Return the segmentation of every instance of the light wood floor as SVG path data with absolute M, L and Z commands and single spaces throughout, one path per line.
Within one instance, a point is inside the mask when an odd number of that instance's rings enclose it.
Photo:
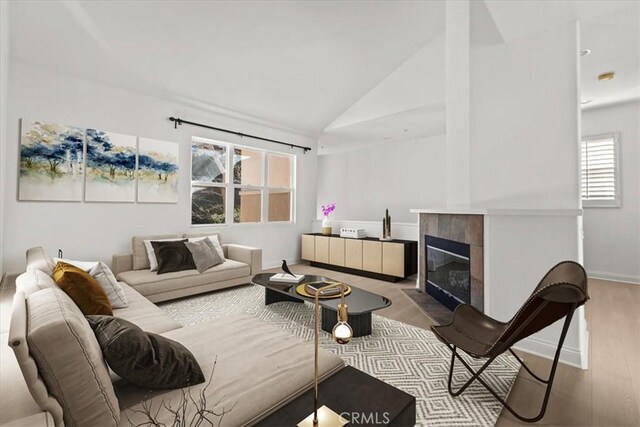
M 545 418 L 534 425 L 556 426 L 640 426 L 640 285 L 589 279 L 589 290 L 591 299 L 585 307 L 590 337 L 590 358 L 588 370 L 582 370 L 564 365 L 559 365 Z M 313 267 L 306 265 L 295 265 L 295 273 L 322 274 L 388 297 L 393 302 L 391 306 L 375 313 L 422 328 L 427 328 L 433 323 L 400 289 L 415 286 L 415 280 L 407 280 L 395 284 Z M 539 409 L 544 389 L 522 369 L 508 398 L 508 403 L 525 415 L 536 414 Z M 542 377 L 546 377 L 551 364 L 549 360 L 521 353 L 526 363 Z M 496 426 L 532 425 L 517 420 L 504 409 Z

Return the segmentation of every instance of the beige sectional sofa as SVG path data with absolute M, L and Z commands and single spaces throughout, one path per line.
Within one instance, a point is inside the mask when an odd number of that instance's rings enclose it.
M 38 266 L 46 265 L 44 252 L 39 247 L 28 251 L 28 271 L 17 280 L 8 343 L 13 349 L 30 392 L 41 409 L 49 413 L 57 426 L 126 426 L 143 421 L 134 411 L 145 402 L 157 410 L 163 401 L 175 408 L 183 395 L 181 390 L 147 390 L 128 383 L 109 370 L 103 358 L 96 339 L 88 323 L 76 305 Z M 313 345 L 274 326 L 248 315 L 231 316 L 190 326 L 181 326 L 131 286 L 121 283 L 128 299 L 129 307 L 114 310 L 114 316 L 125 318 L 147 331 L 157 333 L 181 343 L 193 353 L 208 379 L 217 360 L 212 384 L 204 391 L 208 403 L 219 402 L 216 410 L 233 408 L 224 418 L 223 425 L 235 427 L 254 424 L 313 386 Z M 319 350 L 319 372 L 323 379 L 344 367 L 344 362 L 334 354 Z M 167 410 L 160 410 L 157 421 L 171 425 L 172 418 Z M 206 384 L 189 387 L 196 399 Z
M 120 281 L 125 282 L 152 302 L 158 302 L 200 293 L 213 291 L 250 282 L 250 278 L 262 270 L 262 249 L 234 244 L 222 244 L 224 253 L 226 259 L 224 263 L 213 267 L 201 274 L 196 270 L 190 270 L 168 273 L 159 275 L 151 270 L 145 246 L 143 240 L 154 240 L 204 237 L 216 234 L 221 244 L 222 236 L 218 233 L 186 233 L 182 234 L 171 234 L 144 236 L 133 236 L 132 241 L 132 253 L 114 255 L 112 261 L 112 271 Z

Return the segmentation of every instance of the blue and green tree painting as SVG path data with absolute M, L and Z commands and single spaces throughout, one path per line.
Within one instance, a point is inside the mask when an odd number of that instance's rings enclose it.
M 86 129 L 87 144 L 86 155 L 86 177 L 85 200 L 92 201 L 133 202 L 135 198 L 135 176 L 137 151 L 136 146 L 136 137 L 92 129 Z
M 171 142 L 140 138 L 139 142 L 138 161 L 138 202 L 163 203 L 177 203 L 178 199 L 178 170 L 179 148 L 178 144 Z
M 20 150 L 20 171 L 19 200 L 54 200 L 77 201 L 82 200 L 83 179 L 84 170 L 83 153 L 85 133 L 83 129 L 39 121 L 31 121 L 23 120 Z

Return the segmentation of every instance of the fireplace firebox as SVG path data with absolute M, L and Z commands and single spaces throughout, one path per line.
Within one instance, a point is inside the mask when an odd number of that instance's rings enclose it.
M 426 292 L 450 310 L 454 310 L 460 303 L 471 303 L 470 245 L 463 243 L 437 237 L 426 235 L 425 240 L 426 266 Z

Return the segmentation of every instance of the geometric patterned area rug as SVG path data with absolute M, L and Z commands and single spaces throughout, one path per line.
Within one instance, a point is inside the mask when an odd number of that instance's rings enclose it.
M 416 397 L 417 426 L 494 426 L 503 407 L 484 388 L 476 382 L 457 398 L 451 397 L 447 390 L 447 378 L 451 352 L 429 331 L 374 314 L 372 315 L 372 335 L 352 339 L 347 345 L 336 345 L 329 334 L 320 329 L 320 347 L 339 355 L 348 364 L 404 391 Z M 313 308 L 311 304 L 301 304 L 284 302 L 264 306 L 264 288 L 255 284 L 182 299 L 158 305 L 180 324 L 189 325 L 238 313 L 247 313 L 277 326 L 309 341 L 313 341 Z M 511 355 L 502 355 L 483 373 L 483 377 L 501 397 L 507 397 L 519 370 L 519 363 Z M 458 363 L 454 375 L 454 385 L 463 384 L 469 373 Z M 475 367 L 479 366 L 478 360 L 466 358 Z

